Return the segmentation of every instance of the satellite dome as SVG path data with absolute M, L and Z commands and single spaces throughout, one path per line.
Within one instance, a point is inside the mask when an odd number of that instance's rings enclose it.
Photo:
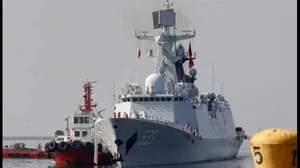
M 197 74 L 197 70 L 193 68 L 192 70 L 191 68 L 189 72 L 192 77 L 195 77 Z
M 166 69 L 164 65 L 162 65 L 159 69 L 159 73 L 162 75 L 165 73 Z
M 150 75 L 146 78 L 145 83 L 145 87 L 146 91 L 148 91 L 150 93 L 164 93 L 165 87 L 165 80 L 162 75 L 155 73 L 154 73 Z

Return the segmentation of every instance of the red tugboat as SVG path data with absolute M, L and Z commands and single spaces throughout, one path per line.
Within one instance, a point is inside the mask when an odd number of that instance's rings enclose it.
M 50 152 L 47 153 L 46 151 L 42 150 L 42 146 L 40 143 L 37 148 L 38 149 L 30 148 L 26 148 L 24 143 L 16 143 L 12 145 L 10 147 L 6 145 L 2 150 L 2 157 L 5 158 L 12 158 L 17 159 L 15 158 L 20 158 L 25 159 L 23 158 L 36 159 L 51 159 L 53 158 L 53 154 Z
M 57 164 L 94 164 L 94 131 L 93 129 L 95 120 L 99 118 L 100 116 L 97 117 L 93 112 L 93 108 L 96 108 L 97 104 L 92 104 L 93 101 L 91 97 L 92 89 L 92 83 L 96 82 L 88 82 L 83 86 L 84 90 L 84 105 L 80 106 L 78 110 L 71 117 L 70 130 L 69 127 L 69 118 L 66 119 L 67 123 L 67 136 L 56 136 L 53 141 L 45 144 L 45 148 L 47 152 L 54 152 L 54 159 Z M 110 152 L 103 149 L 101 144 L 99 142 L 98 147 L 98 165 L 111 165 L 112 156 Z

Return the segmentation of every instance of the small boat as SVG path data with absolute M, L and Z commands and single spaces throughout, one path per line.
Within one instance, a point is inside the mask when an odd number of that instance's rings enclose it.
M 55 136 L 53 140 L 45 144 L 45 148 L 47 152 L 54 152 L 54 159 L 57 164 L 81 165 L 86 164 L 94 164 L 94 149 L 94 131 L 93 129 L 94 123 L 97 119 L 101 118 L 100 114 L 101 110 L 97 113 L 99 113 L 97 117 L 93 112 L 93 109 L 98 105 L 92 103 L 93 101 L 91 97 L 92 89 L 92 82 L 88 82 L 83 85 L 84 91 L 84 104 L 73 114 L 70 117 L 71 122 L 69 124 L 69 118 L 66 118 L 67 126 L 66 130 L 68 135 L 63 135 Z M 103 148 L 102 147 L 101 143 L 96 143 L 98 150 L 98 164 L 103 165 L 109 165 L 113 163 L 111 160 L 113 158 L 111 153 Z
M 40 144 L 39 143 L 37 149 L 33 148 L 27 148 L 24 143 L 16 143 L 10 146 L 7 145 L 3 147 L 2 152 L 2 157 L 5 158 L 20 158 L 25 159 L 23 158 L 36 159 L 52 159 L 53 157 L 53 153 L 49 152 L 47 152 L 44 150 L 42 150 L 42 145 Z

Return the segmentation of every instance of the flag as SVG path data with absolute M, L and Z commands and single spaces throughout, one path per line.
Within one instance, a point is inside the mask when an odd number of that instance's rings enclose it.
M 141 50 L 139 48 L 138 53 L 138 58 L 140 58 L 141 54 Z
M 189 61 L 189 68 L 191 68 L 195 65 L 194 64 L 192 57 L 192 53 L 191 42 L 189 42 L 188 54 L 190 58 Z
M 188 54 L 190 58 L 192 57 L 192 53 L 191 42 L 189 42 Z
M 189 66 L 190 70 L 194 65 L 194 63 L 192 59 L 193 58 L 190 58 L 189 62 Z

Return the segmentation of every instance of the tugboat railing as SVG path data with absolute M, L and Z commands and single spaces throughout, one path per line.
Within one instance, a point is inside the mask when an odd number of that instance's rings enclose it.
M 53 136 L 3 136 L 3 140 L 52 140 L 53 138 Z

